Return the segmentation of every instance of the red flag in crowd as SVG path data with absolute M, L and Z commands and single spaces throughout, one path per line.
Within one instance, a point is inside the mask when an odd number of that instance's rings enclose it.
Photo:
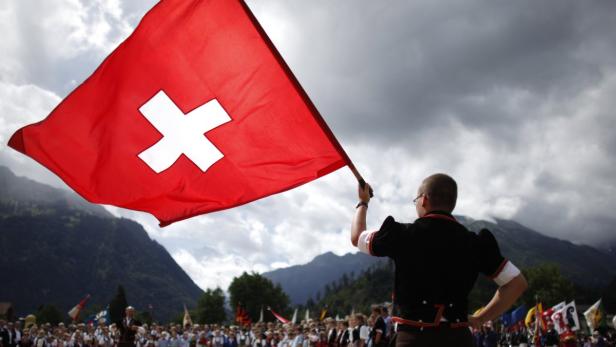
M 273 314 L 275 318 L 281 322 L 281 323 L 286 324 L 290 322 L 289 320 L 283 317 L 272 309 L 271 308 L 271 307 L 266 308 Z
M 44 121 L 19 129 L 8 142 L 11 147 L 31 157 L 54 172 L 87 200 L 151 213 L 164 225 L 200 214 L 229 208 L 299 186 L 347 165 L 352 164 L 318 112 L 244 2 L 240 0 L 163 0 L 147 13 L 132 35 L 111 53 L 90 77 L 57 106 Z
M 249 325 L 251 324 L 251 320 L 246 310 L 243 308 L 238 304 L 236 311 L 235 321 L 241 326 L 244 325 Z
M 68 315 L 73 319 L 71 320 L 76 321 L 79 317 L 80 312 L 82 311 L 85 306 L 85 305 L 90 298 L 90 295 L 88 294 L 75 306 L 68 312 Z
M 547 324 L 548 323 L 553 321 L 552 316 L 554 313 L 560 310 L 565 307 L 565 303 L 564 301 L 554 306 L 543 311 L 542 316 L 543 321 Z

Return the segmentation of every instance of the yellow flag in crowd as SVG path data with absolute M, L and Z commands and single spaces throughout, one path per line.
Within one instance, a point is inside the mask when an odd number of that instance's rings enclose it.
M 327 314 L 328 310 L 327 306 L 325 306 L 321 311 L 320 315 L 319 320 L 322 321 L 324 320 Z

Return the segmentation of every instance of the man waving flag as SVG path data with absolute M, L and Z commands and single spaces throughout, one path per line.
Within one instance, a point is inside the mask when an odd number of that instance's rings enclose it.
M 87 200 L 152 213 L 164 225 L 200 214 L 230 208 L 301 185 L 347 165 L 359 176 L 345 153 L 246 5 L 240 0 L 162 0 L 142 20 L 131 36 L 118 47 L 81 86 L 74 90 L 44 121 L 19 129 L 8 142 L 11 147 L 31 157 L 54 172 Z

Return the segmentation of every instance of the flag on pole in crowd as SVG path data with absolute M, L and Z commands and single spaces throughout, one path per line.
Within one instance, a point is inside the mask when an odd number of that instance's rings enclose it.
M 259 321 L 257 322 L 262 323 L 264 321 L 264 317 L 263 306 L 261 306 L 260 314 L 259 319 Z
M 501 316 L 501 320 L 502 324 L 505 328 L 509 328 L 513 325 L 512 320 L 512 313 L 514 312 L 510 311 L 512 312 L 506 312 Z
M 289 320 L 283 317 L 272 309 L 270 308 L 272 307 L 267 307 L 267 310 L 271 312 L 277 320 L 284 324 L 286 324 L 290 322 Z
M 542 305 L 539 301 L 536 306 L 535 313 L 535 320 L 534 339 L 534 343 L 536 347 L 541 347 L 541 336 L 542 332 L 546 327 L 543 326 L 542 321 L 542 311 L 543 313 Z
M 108 305 L 105 309 L 97 313 L 94 319 L 95 319 L 96 322 L 104 321 L 105 324 L 110 324 L 109 311 L 109 307 Z
M 185 304 L 184 306 L 184 312 L 183 323 L 183 327 L 190 326 L 192 326 L 193 323 L 188 310 Z
M 90 295 L 88 294 L 75 306 L 72 309 L 68 311 L 68 315 L 72 318 L 73 321 L 77 321 L 79 317 L 80 312 L 82 311 L 85 306 L 85 305 L 90 298 Z
M 8 144 L 48 168 L 82 196 L 91 202 L 111 205 L 152 213 L 163 226 L 197 215 L 230 208 L 294 188 L 328 174 L 346 165 L 354 167 L 345 152 L 244 1 L 239 0 L 187 1 L 161 1 L 145 15 L 133 33 L 108 56 L 92 75 L 59 104 L 45 120 L 23 127 L 12 135 Z
M 309 309 L 306 309 L 305 314 L 305 320 L 307 323 L 310 319 L 310 314 Z
M 570 330 L 574 332 L 580 330 L 580 324 L 578 316 L 577 308 L 575 302 L 576 301 L 571 302 L 565 306 L 564 311 L 565 311 L 564 315 L 567 325 L 570 329 Z
M 584 312 L 584 316 L 591 333 L 598 328 L 606 325 L 606 317 L 602 307 L 602 299 L 600 299 L 595 303 L 588 309 Z
M 249 316 L 247 311 L 238 304 L 236 310 L 236 314 L 235 321 L 241 326 L 249 325 L 251 324 L 251 320 Z
M 294 311 L 291 322 L 293 323 L 291 324 L 296 324 L 297 321 L 298 309 L 297 307 Z
M 326 317 L 328 311 L 328 307 L 326 304 L 322 309 L 320 313 L 319 320 L 319 321 L 323 321 Z
M 546 323 L 552 321 L 552 316 L 553 316 L 555 312 L 560 311 L 566 304 L 565 300 L 564 301 L 552 307 L 545 310 L 542 315 L 543 318 Z
M 26 316 L 24 322 L 24 329 L 25 329 L 29 330 L 32 326 L 36 324 L 36 316 L 32 315 L 34 314 L 30 314 Z
M 537 306 L 535 305 L 528 310 L 524 322 L 526 326 L 529 330 L 533 328 L 534 327 L 535 317 L 536 316 L 535 313 L 537 309 Z
M 524 304 L 512 311 L 512 325 L 514 325 L 524 320 L 525 319 L 528 308 Z
M 89 324 L 95 324 L 101 322 L 105 324 L 109 324 L 110 323 L 109 314 L 109 307 L 108 305 L 105 309 L 91 315 L 86 319 L 86 323 Z
M 533 332 L 533 345 L 538 346 L 540 345 L 541 332 L 545 330 L 545 325 L 543 324 L 542 315 L 543 311 L 542 304 L 540 303 L 538 298 L 536 298 L 536 305 L 528 310 L 524 322 L 528 330 Z
M 547 323 L 542 319 L 543 308 L 540 302 L 533 307 L 529 309 L 524 320 L 526 327 L 530 330 L 532 330 L 538 326 L 541 331 L 545 331 L 547 327 Z
M 564 315 L 564 307 L 563 307 L 553 313 L 550 318 L 554 325 L 554 329 L 558 332 L 559 335 L 565 332 L 567 327 Z
M 525 305 L 522 305 L 502 315 L 501 319 L 503 324 L 506 328 L 510 328 L 514 326 L 518 323 L 525 320 L 528 309 Z

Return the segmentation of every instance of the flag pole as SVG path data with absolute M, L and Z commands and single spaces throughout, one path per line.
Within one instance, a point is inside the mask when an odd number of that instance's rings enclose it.
M 244 0 L 239 0 L 245 12 L 279 64 L 283 69 L 298 93 L 311 111 L 318 124 L 333 145 L 334 145 L 357 180 L 362 189 L 365 187 L 366 183 L 354 164 L 329 127 L 293 73 L 281 55 Z M 373 197 L 373 192 L 371 188 L 370 192 L 370 196 Z

